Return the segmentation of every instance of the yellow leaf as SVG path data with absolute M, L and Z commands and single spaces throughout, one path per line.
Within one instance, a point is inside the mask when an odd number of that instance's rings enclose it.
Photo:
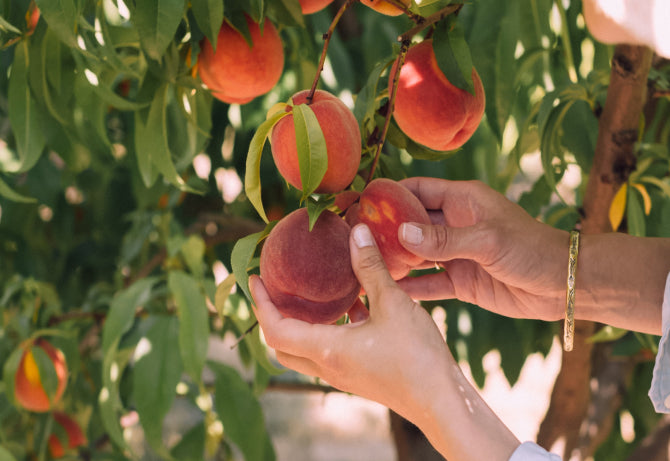
M 611 203 L 609 211 L 609 217 L 612 228 L 615 232 L 619 227 L 622 221 L 625 212 L 627 191 L 627 185 L 628 184 L 624 183 L 615 195 Z
M 644 206 L 644 210 L 646 215 L 649 215 L 651 208 L 651 200 L 649 195 L 646 189 L 646 187 L 641 184 L 633 184 L 633 185 L 640 193 L 643 199 Z

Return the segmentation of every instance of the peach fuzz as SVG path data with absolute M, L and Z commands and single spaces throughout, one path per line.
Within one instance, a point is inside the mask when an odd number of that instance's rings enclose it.
M 400 72 L 394 108 L 394 117 L 401 130 L 414 141 L 437 151 L 447 151 L 459 148 L 470 138 L 480 124 L 485 108 L 485 95 L 480 77 L 473 66 L 472 75 L 475 91 L 475 95 L 456 87 L 449 82 L 443 72 L 439 69 L 432 45 L 432 39 L 413 45 L 409 50 Z M 389 79 L 389 88 L 392 87 L 396 66 L 394 64 Z
M 61 458 L 69 451 L 74 449 L 87 443 L 87 439 L 78 423 L 64 412 L 54 412 L 53 416 L 56 424 L 60 425 L 67 435 L 67 440 L 61 440 L 54 432 L 49 436 L 48 443 L 49 451 L 52 458 Z
M 361 0 L 361 3 L 382 14 L 389 16 L 398 16 L 404 13 L 402 10 L 390 3 L 384 0 Z M 405 6 L 409 6 L 411 0 L 400 0 Z
M 299 0 L 301 6 L 302 12 L 305 15 L 314 13 L 319 11 L 323 9 L 329 5 L 334 0 Z
M 21 358 L 15 375 L 14 390 L 15 398 L 18 404 L 29 411 L 40 412 L 47 412 L 60 400 L 66 388 L 68 371 L 64 354 L 45 340 L 38 340 L 33 344 L 26 347 Z M 58 380 L 57 388 L 54 395 L 48 396 L 42 384 L 39 370 L 32 351 L 36 347 L 43 349 L 52 361 Z
M 310 233 L 309 229 L 307 208 L 301 208 L 284 217 L 273 229 L 267 238 L 261 251 L 260 264 L 260 274 L 271 300 L 285 317 L 295 318 L 312 323 L 331 324 L 343 316 L 354 304 L 360 292 L 360 285 L 354 274 L 351 264 L 349 248 L 349 239 L 350 227 L 344 220 L 334 213 L 327 210 L 320 215 Z
M 253 46 L 249 46 L 243 35 L 224 21 L 218 35 L 216 53 L 208 39 L 201 41 L 201 51 L 198 58 L 198 72 L 202 81 L 212 92 L 214 96 L 224 102 L 244 104 L 270 91 L 280 79 L 284 65 L 283 43 L 274 25 L 268 19 L 264 23 L 262 31 L 259 25 L 247 16 L 247 21 Z
M 414 222 L 424 224 L 430 224 L 430 217 L 418 198 L 400 183 L 384 178 L 379 178 L 370 182 L 362 192 L 359 202 L 351 206 L 346 214 L 346 220 L 352 227 L 359 223 L 364 223 L 370 228 L 382 256 L 393 279 L 398 280 L 406 276 L 412 268 L 424 261 L 424 260 L 405 249 L 401 244 L 398 238 L 398 229 L 403 222 Z
M 314 192 L 319 193 L 337 193 L 346 188 L 353 180 L 359 168 L 361 157 L 361 137 L 357 120 L 347 106 L 335 96 L 323 90 L 316 90 L 310 106 L 322 130 L 325 140 L 328 159 L 328 168 L 320 184 Z M 270 139 L 273 158 L 280 173 L 287 182 L 297 188 L 302 189 L 293 114 L 280 119 L 273 128 Z M 292 98 L 292 105 L 307 104 L 308 89 L 295 94 Z M 293 106 L 289 104 L 286 108 L 286 112 L 291 112 Z

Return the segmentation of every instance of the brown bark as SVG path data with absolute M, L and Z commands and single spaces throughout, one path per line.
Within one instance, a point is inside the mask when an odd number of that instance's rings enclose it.
M 587 185 L 583 206 L 583 218 L 580 225 L 583 233 L 595 233 L 610 232 L 609 207 L 614 195 L 635 168 L 634 144 L 637 140 L 640 117 L 647 98 L 647 78 L 652 58 L 652 51 L 645 47 L 618 45 L 612 60 L 611 77 L 606 102 L 599 120 L 599 130 L 594 158 Z M 565 440 L 564 458 L 568 459 L 578 444 L 580 428 L 586 417 L 590 400 L 591 360 L 593 345 L 585 342 L 595 331 L 595 325 L 590 322 L 577 322 L 575 334 L 575 351 L 563 355 L 560 372 L 553 389 L 549 409 L 538 433 L 538 443 L 548 448 L 561 438 Z
M 645 438 L 640 445 L 627 459 L 627 461 L 670 461 L 670 415 L 665 415 L 659 422 L 654 431 Z

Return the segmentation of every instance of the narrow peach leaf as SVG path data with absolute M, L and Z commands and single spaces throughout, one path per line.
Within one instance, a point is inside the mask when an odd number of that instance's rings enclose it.
M 616 231 L 619 227 L 623 219 L 626 207 L 627 191 L 627 185 L 628 184 L 624 183 L 617 192 L 614 197 L 610 205 L 609 214 L 609 218 L 612 230 Z

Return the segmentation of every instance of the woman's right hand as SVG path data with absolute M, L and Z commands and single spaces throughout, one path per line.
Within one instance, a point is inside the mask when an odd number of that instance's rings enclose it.
M 431 216 L 434 225 L 406 223 L 399 228 L 400 242 L 410 251 L 426 259 L 425 268 L 438 265 L 445 269 L 441 272 L 405 278 L 398 283 L 413 299 L 426 300 L 457 298 L 509 317 L 538 319 L 551 321 L 561 319 L 564 313 L 569 239 L 568 233 L 539 222 L 526 213 L 523 209 L 486 185 L 477 181 L 451 181 L 434 178 L 413 177 L 400 182 L 418 197 Z

